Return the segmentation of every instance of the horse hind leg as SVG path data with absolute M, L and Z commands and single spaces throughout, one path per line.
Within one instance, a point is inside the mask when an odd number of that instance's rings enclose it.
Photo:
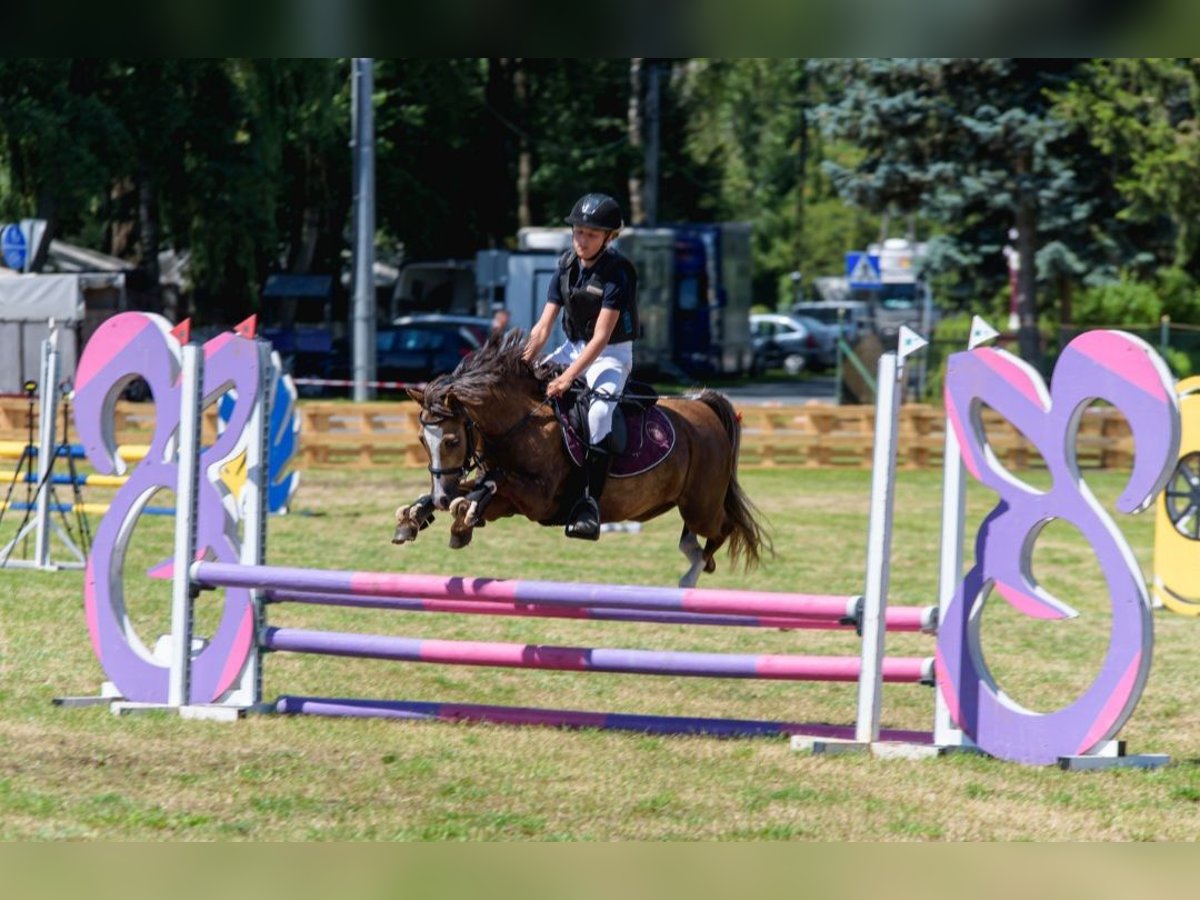
M 687 588 L 694 587 L 702 571 L 712 571 L 706 567 L 712 565 L 711 556 L 706 563 L 705 554 L 701 549 L 697 536 L 685 525 L 681 533 L 681 537 L 678 545 L 680 552 L 684 554 L 689 563 L 689 568 L 679 580 L 679 586 Z
M 706 542 L 703 549 L 704 567 L 703 571 L 707 574 L 713 573 L 716 569 L 716 565 L 715 556 L 717 552 L 726 542 L 726 536 L 723 535 L 715 538 L 709 538 Z

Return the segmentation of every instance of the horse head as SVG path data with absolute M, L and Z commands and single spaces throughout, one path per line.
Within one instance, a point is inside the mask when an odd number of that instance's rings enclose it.
M 460 494 L 459 485 L 477 461 L 477 434 L 472 420 L 454 394 L 450 376 L 441 376 L 422 388 L 418 387 L 408 388 L 408 394 L 422 406 L 419 418 L 421 427 L 420 440 L 429 458 L 428 469 L 431 475 L 433 504 L 437 509 L 446 510 L 453 499 Z
M 517 329 L 501 334 L 493 334 L 482 347 L 465 358 L 452 373 L 434 379 L 422 388 L 411 388 L 408 393 L 421 404 L 421 441 L 429 457 L 433 502 L 438 509 L 445 509 L 461 492 L 459 487 L 473 468 L 488 461 L 483 458 L 488 448 L 503 444 L 517 424 L 526 420 L 544 396 L 544 382 L 523 358 L 524 334 Z

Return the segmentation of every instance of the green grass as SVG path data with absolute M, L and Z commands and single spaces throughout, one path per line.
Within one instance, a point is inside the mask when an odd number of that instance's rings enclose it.
M 967 756 L 912 762 L 796 755 L 782 739 L 734 740 L 441 723 L 253 716 L 234 724 L 184 721 L 164 713 L 117 718 L 105 708 L 64 709 L 51 706 L 53 696 L 94 693 L 103 679 L 82 622 L 81 573 L 7 570 L 0 607 L 0 840 L 577 840 L 862 840 L 895 841 L 1024 840 L 1194 840 L 1200 832 L 1200 702 L 1194 650 L 1198 620 L 1157 612 L 1155 662 L 1143 700 L 1122 734 L 1132 752 L 1169 752 L 1174 762 L 1165 770 L 1068 773 Z M 449 551 L 443 516 L 410 547 L 390 545 L 393 508 L 422 491 L 423 472 L 305 472 L 294 515 L 271 519 L 269 558 L 275 564 L 672 585 L 683 567 L 674 512 L 646 525 L 641 534 L 608 533 L 595 545 L 566 541 L 558 531 L 515 520 L 491 523 L 465 551 Z M 854 685 L 670 678 L 435 666 L 278 654 L 266 661 L 264 692 L 508 704 L 588 710 L 851 723 L 855 707 Z M 743 485 L 771 522 L 777 555 L 749 575 L 721 564 L 701 585 L 854 593 L 863 585 L 869 473 L 853 471 L 747 471 Z M 1084 614 L 1071 622 L 1028 621 L 995 602 L 985 612 L 985 651 L 1001 684 L 1032 709 L 1054 709 L 1088 684 L 1108 637 L 1099 569 L 1072 527 L 1056 524 L 1045 530 L 1034 556 L 1038 576 Z M 289 606 L 271 609 L 272 621 L 303 627 L 434 637 L 605 647 L 780 653 L 857 653 L 857 642 L 847 634 L 416 614 Z M 891 602 L 923 605 L 935 598 L 941 481 L 937 472 L 902 472 L 898 479 Z M 131 617 L 147 643 L 169 628 L 169 594 L 137 574 L 170 553 L 171 520 L 139 524 L 128 568 Z M 933 691 L 924 687 L 886 686 L 882 703 L 885 727 L 930 728 Z M 1153 518 L 1120 519 L 1144 571 L 1152 568 Z M 933 644 L 925 635 L 889 635 L 889 653 L 925 656 Z M 1122 481 L 1117 473 L 1088 476 L 1110 509 Z M 987 492 L 972 486 L 968 506 L 972 528 L 992 504 Z M 216 603 L 201 602 L 198 631 L 215 621 Z M 6 517 L 0 529 L 4 541 L 18 522 Z

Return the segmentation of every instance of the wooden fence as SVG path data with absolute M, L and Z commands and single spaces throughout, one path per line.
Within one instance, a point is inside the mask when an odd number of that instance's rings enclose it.
M 874 407 L 814 404 L 738 407 L 743 423 L 741 465 L 745 467 L 838 467 L 869 468 L 872 462 Z M 297 468 L 328 466 L 373 467 L 425 467 L 426 457 L 418 441 L 417 407 L 412 402 L 380 402 L 356 404 L 346 402 L 302 401 L 298 407 L 301 420 L 301 442 Z M 1132 439 L 1125 418 L 1111 407 L 1092 406 L 1083 414 L 1077 446 L 1080 466 L 1091 468 L 1128 468 L 1132 461 Z M 905 468 L 938 467 L 942 462 L 945 420 L 941 408 L 910 403 L 901 409 L 898 439 L 898 465 Z M 991 448 L 1010 470 L 1041 465 L 1040 457 L 1022 433 L 995 414 L 985 410 L 985 428 Z M 115 432 L 120 443 L 148 444 L 154 421 L 152 404 L 117 403 Z M 0 404 L 0 440 L 23 441 L 28 437 L 28 405 L 21 399 L 1 399 Z M 203 429 L 210 440 L 215 431 L 215 417 L 210 409 Z

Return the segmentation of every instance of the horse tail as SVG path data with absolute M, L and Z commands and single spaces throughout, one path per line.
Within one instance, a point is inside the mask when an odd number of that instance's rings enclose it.
M 734 407 L 724 395 L 710 389 L 703 389 L 697 398 L 711 409 L 718 417 L 730 441 L 731 451 L 729 479 L 723 503 L 725 515 L 732 528 L 728 540 L 730 558 L 735 563 L 741 560 L 746 571 L 758 565 L 763 554 L 774 554 L 773 543 L 761 518 L 761 514 L 740 486 L 737 475 L 741 433 L 741 422 Z

